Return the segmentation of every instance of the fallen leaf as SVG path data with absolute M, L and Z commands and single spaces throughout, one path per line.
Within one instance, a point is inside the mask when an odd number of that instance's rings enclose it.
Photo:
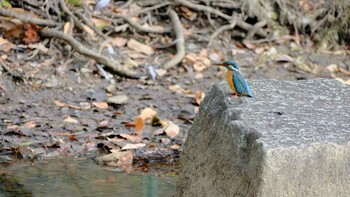
M 28 128 L 32 128 L 36 127 L 36 126 L 35 122 L 31 121 L 27 122 L 23 125 Z
M 111 40 L 111 41 L 113 45 L 117 46 L 118 47 L 124 47 L 126 45 L 127 41 L 128 40 L 122 37 L 114 37 L 109 39 Z
M 67 107 L 67 104 L 61 102 L 57 100 L 54 100 L 55 105 L 59 107 Z
M 80 108 L 82 107 L 78 106 L 67 104 L 67 107 L 78 110 L 82 109 Z
M 124 125 L 128 127 L 135 127 L 135 122 L 123 122 Z
M 164 69 L 156 69 L 155 71 L 159 77 L 161 77 L 165 75 L 167 71 Z
M 112 21 L 111 20 L 107 20 L 99 18 L 94 18 L 94 17 L 90 20 L 92 20 L 93 24 L 97 27 L 101 29 L 105 27 L 106 26 L 107 26 L 111 25 Z
M 89 34 L 92 36 L 94 36 L 94 34 L 95 34 L 93 29 L 92 29 L 88 26 L 87 25 L 83 25 L 84 30 Z
M 169 147 L 174 150 L 179 150 L 181 146 L 177 144 L 173 144 L 173 145 Z
M 5 30 L 4 37 L 7 38 L 11 39 L 18 38 L 22 38 L 24 33 L 24 30 L 23 25 L 16 25 L 16 26 L 6 31 Z
M 71 117 L 71 116 L 68 115 L 64 117 L 64 122 L 66 122 L 76 124 L 80 122 L 76 119 Z
M 341 78 L 334 78 L 343 84 L 348 85 L 350 85 L 350 79 L 346 80 L 345 80 Z
M 152 119 L 156 114 L 157 116 L 157 112 L 151 108 L 146 108 L 144 109 L 143 109 L 141 113 L 138 117 L 139 117 L 144 120 Z
M 78 141 L 77 136 L 75 135 L 69 135 L 69 140 L 72 141 Z
M 126 144 L 126 145 L 122 147 L 122 150 L 124 150 L 137 149 L 142 148 L 146 146 L 146 144 L 142 143 L 134 144 L 128 143 L 130 144 Z
M 70 22 L 66 22 L 64 25 L 63 29 L 63 33 L 66 34 L 71 34 L 70 30 L 71 26 L 71 23 Z
M 24 31 L 25 38 L 24 36 L 23 40 L 26 44 L 35 43 L 33 42 L 38 42 L 40 39 L 38 32 L 39 31 L 39 27 L 34 24 L 25 24 L 24 26 L 25 32 Z
M 205 97 L 205 93 L 199 90 L 197 92 L 196 90 L 195 97 L 195 103 L 196 105 L 200 105 L 200 104 L 204 98 Z
M 176 92 L 182 94 L 190 94 L 193 92 L 189 89 L 184 89 L 178 84 L 173 85 L 169 86 L 169 89 L 174 92 Z
M 172 138 L 178 135 L 179 131 L 179 127 L 171 121 L 168 121 L 168 122 L 163 125 L 165 125 L 164 130 L 164 131 L 167 135 L 168 136 Z
M 129 140 L 133 142 L 137 142 L 138 143 L 142 141 L 142 138 L 140 137 L 127 134 L 120 134 L 118 135 L 125 139 Z
M 137 135 L 141 135 L 142 134 L 142 130 L 144 127 L 144 122 L 142 118 L 141 117 L 137 117 L 135 121 L 135 132 Z
M 0 51 L 6 52 L 5 53 L 9 51 L 13 48 L 13 44 L 7 40 L 1 37 L 0 38 Z
M 339 67 L 339 72 L 340 72 L 346 75 L 350 76 L 350 71 L 347 70 L 341 67 Z
M 275 59 L 276 62 L 293 62 L 294 60 L 295 59 L 290 56 L 286 54 L 279 54 Z
M 335 64 L 330 64 L 332 65 L 329 65 L 326 67 L 330 72 L 335 73 L 333 72 L 338 72 L 339 70 L 337 65 Z
M 106 102 L 93 102 L 92 104 L 96 107 L 100 109 L 107 109 L 108 107 L 108 103 Z
M 153 48 L 147 45 L 141 43 L 133 39 L 130 39 L 127 43 L 127 45 L 129 48 L 139 52 L 143 53 L 147 55 L 152 55 L 154 52 Z

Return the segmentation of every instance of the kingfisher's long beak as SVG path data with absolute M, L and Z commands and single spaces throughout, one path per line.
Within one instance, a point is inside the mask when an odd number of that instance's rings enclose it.
M 224 66 L 224 63 L 212 63 L 213 66 Z

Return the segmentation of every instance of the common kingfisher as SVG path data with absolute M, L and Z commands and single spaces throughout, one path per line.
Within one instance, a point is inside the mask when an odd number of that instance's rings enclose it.
M 219 66 L 223 66 L 227 68 L 226 78 L 228 83 L 230 87 L 234 92 L 234 95 L 241 96 L 245 96 L 252 97 L 252 95 L 250 91 L 250 89 L 246 81 L 241 73 L 237 64 L 235 61 L 230 60 L 222 63 L 217 63 L 213 65 Z

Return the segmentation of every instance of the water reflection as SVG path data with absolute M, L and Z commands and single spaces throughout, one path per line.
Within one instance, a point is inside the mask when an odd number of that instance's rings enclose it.
M 175 177 L 160 177 L 153 175 L 137 175 L 111 171 L 103 169 L 90 160 L 85 160 L 75 161 L 68 158 L 63 160 L 55 160 L 38 163 L 30 166 L 5 168 L 0 169 L 0 196 L 53 196 L 124 196 L 137 197 L 141 196 L 148 197 L 165 197 L 173 195 Z

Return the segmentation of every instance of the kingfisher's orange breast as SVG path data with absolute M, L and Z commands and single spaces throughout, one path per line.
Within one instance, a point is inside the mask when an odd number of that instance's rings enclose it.
M 226 74 L 226 78 L 228 83 L 230 87 L 234 92 L 234 93 L 238 94 L 237 93 L 234 83 L 233 85 L 232 72 L 231 70 L 227 70 Z

